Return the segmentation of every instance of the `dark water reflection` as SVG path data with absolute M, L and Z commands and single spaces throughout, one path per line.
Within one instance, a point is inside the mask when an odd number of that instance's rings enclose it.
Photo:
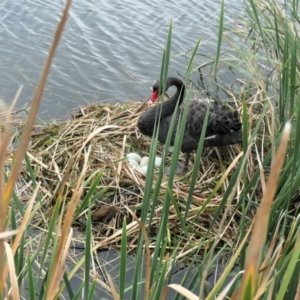
M 108 286 L 109 286 L 107 275 L 111 277 L 118 291 L 119 285 L 120 253 L 116 251 L 105 251 L 98 253 L 98 259 L 97 259 L 101 266 L 97 267 L 97 278 Z M 195 294 L 199 296 L 200 286 L 199 282 L 193 284 L 194 277 L 199 278 L 198 269 L 195 264 L 190 271 L 186 268 L 179 269 L 179 267 L 174 267 L 171 273 L 171 278 L 169 282 L 165 281 L 164 286 L 171 284 L 180 284 Z M 133 280 L 135 265 L 135 259 L 133 255 L 127 256 L 126 278 L 125 287 L 127 290 L 124 295 L 124 299 L 131 299 L 131 292 L 132 290 L 131 285 Z M 214 286 L 224 269 L 221 265 L 211 270 L 205 284 L 206 291 L 209 292 Z M 97 284 L 93 299 L 113 299 L 110 293 L 103 287 L 99 284 Z M 76 273 L 76 274 L 71 281 L 71 285 L 74 292 L 79 288 L 82 283 L 82 279 L 85 273 L 81 270 Z M 170 289 L 168 293 L 167 299 L 175 299 L 176 293 L 174 289 Z M 237 272 L 237 270 L 230 275 L 229 275 L 224 284 L 225 287 L 233 277 L 233 274 Z M 76 250 L 76 255 L 80 258 L 84 253 L 80 250 Z M 72 269 L 74 265 L 69 264 L 68 268 Z M 65 290 L 64 294 L 68 299 L 68 295 Z M 143 286 L 142 289 L 142 298 L 144 294 Z M 179 296 L 179 299 L 186 299 L 183 297 Z M 184 279 L 184 285 L 182 282 Z

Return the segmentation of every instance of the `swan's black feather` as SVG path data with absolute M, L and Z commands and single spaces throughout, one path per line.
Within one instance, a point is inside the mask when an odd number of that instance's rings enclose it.
M 166 140 L 171 121 L 177 102 L 179 102 L 179 105 L 173 131 L 170 145 L 173 146 L 175 140 L 176 132 L 180 118 L 184 110 L 184 105 L 183 101 L 184 97 L 185 87 L 183 83 L 179 78 L 169 77 L 166 84 L 166 90 L 171 86 L 175 85 L 177 90 L 171 99 L 150 108 L 139 117 L 138 126 L 142 134 L 149 136 L 153 136 L 154 132 L 155 121 L 158 115 L 160 116 L 159 120 L 160 126 L 158 136 L 158 140 L 164 144 Z M 211 102 L 210 108 L 205 136 L 207 137 L 215 135 L 219 135 L 216 141 L 220 141 L 220 146 L 223 146 L 227 139 L 229 142 L 236 140 L 229 137 L 232 132 L 240 131 L 242 126 L 238 111 L 229 111 L 226 107 L 215 102 Z M 197 149 L 207 109 L 208 109 L 208 102 L 195 100 L 190 102 L 188 113 L 181 149 L 182 152 L 189 153 Z M 159 82 L 156 82 L 153 87 L 153 93 L 159 89 Z M 240 137 L 236 142 L 240 142 Z
M 184 86 L 182 81 L 173 77 L 168 77 L 166 89 L 175 84 L 178 90 L 173 97 L 162 104 L 155 105 L 142 114 L 138 122 L 138 126 L 140 130 L 144 135 L 151 136 L 153 135 L 156 114 L 159 114 L 161 109 L 160 128 L 158 138 L 161 143 L 165 143 L 173 114 L 177 101 L 183 100 L 184 94 Z M 238 111 L 229 111 L 226 107 L 215 102 L 212 102 L 210 108 L 205 136 L 210 136 L 218 134 L 227 134 L 233 131 L 237 131 L 241 130 L 241 124 Z M 188 148 L 194 150 L 196 150 L 201 133 L 207 109 L 208 109 L 208 102 L 204 101 L 193 100 L 190 104 L 187 119 L 185 131 L 184 133 L 185 141 L 182 146 L 183 153 Z M 184 110 L 184 104 L 182 103 L 178 109 L 171 141 L 171 145 L 173 145 L 175 138 L 177 125 L 180 120 L 180 116 Z M 153 92 L 159 88 L 159 82 L 156 82 L 153 87 Z M 178 99 L 180 93 L 179 89 L 183 89 L 182 99 Z M 189 143 L 192 145 L 185 145 Z

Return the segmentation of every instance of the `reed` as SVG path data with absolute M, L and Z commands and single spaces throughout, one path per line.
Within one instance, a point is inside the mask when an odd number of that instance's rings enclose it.
M 177 292 L 175 299 L 225 299 L 299 299 L 299 224 L 298 209 L 299 179 L 300 111 L 298 86 L 299 72 L 297 2 L 287 1 L 284 8 L 279 2 L 249 1 L 244 4 L 246 13 L 234 27 L 225 31 L 224 2 L 221 3 L 218 40 L 216 56 L 207 58 L 205 63 L 200 64 L 201 41 L 196 42 L 183 79 L 187 87 L 186 105 L 181 122 L 178 126 L 175 145 L 180 145 L 183 136 L 188 104 L 199 92 L 189 79 L 192 72 L 204 73 L 204 66 L 211 66 L 211 77 L 217 87 L 225 92 L 229 98 L 223 103 L 241 112 L 243 124 L 243 144 L 218 149 L 205 147 L 204 138 L 207 115 L 197 150 L 191 162 L 190 171 L 182 176 L 173 175 L 178 159 L 184 159 L 178 146 L 169 155 L 170 132 L 164 149 L 158 142 L 156 135 L 151 139 L 140 135 L 135 124 L 146 107 L 143 103 L 125 103 L 114 105 L 93 105 L 73 111 L 66 122 L 40 125 L 35 119 L 51 63 L 66 21 L 71 1 L 67 2 L 29 112 L 24 121 L 23 112 L 8 111 L 1 134 L 0 157 L 0 288 L 1 298 L 10 297 L 17 299 L 27 290 L 30 299 L 84 298 L 92 299 L 100 288 L 116 299 L 166 299 L 171 289 Z M 119 279 L 114 279 L 97 255 L 97 250 L 112 249 L 120 250 Z M 125 157 L 128 152 L 139 152 L 150 157 L 146 178 L 128 165 Z M 171 53 L 172 21 L 162 59 L 160 81 L 166 81 Z M 180 285 L 171 282 L 180 262 L 186 265 L 186 273 Z M 130 283 L 126 274 L 129 255 L 135 253 L 134 275 Z M 213 287 L 208 287 L 206 280 L 211 272 L 221 266 L 223 272 L 216 280 Z M 231 85 L 221 79 L 229 69 L 239 79 Z M 82 246 L 85 252 L 78 259 L 73 253 L 73 242 Z M 161 155 L 163 163 L 159 169 L 154 167 L 155 155 Z M 81 270 L 80 283 L 75 289 L 71 284 Z M 167 178 L 164 174 L 164 165 L 171 165 L 171 174 Z M 74 228 L 83 229 L 84 234 L 74 237 Z M 231 47 L 228 51 L 221 51 L 224 41 Z M 13 150 L 12 143 L 18 144 L 18 150 Z M 218 100 L 211 96 L 208 101 Z

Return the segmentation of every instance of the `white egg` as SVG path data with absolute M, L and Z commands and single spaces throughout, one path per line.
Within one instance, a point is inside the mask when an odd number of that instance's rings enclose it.
M 169 153 L 173 153 L 174 147 L 175 146 L 169 146 L 168 151 Z
M 140 162 L 140 166 L 143 167 L 148 165 L 149 157 L 146 157 L 146 156 L 142 158 Z
M 139 163 L 137 161 L 132 159 L 128 159 L 128 162 L 130 166 L 135 167 L 139 166 Z
M 134 160 L 139 163 L 141 160 L 141 156 L 136 153 L 128 153 L 126 156 L 127 159 L 130 160 L 128 159 Z
M 160 157 L 156 157 L 155 160 L 155 166 L 159 167 L 160 166 L 162 162 L 162 158 Z
M 142 166 L 144 167 L 139 166 L 135 168 L 137 169 L 136 170 L 141 174 L 145 176 L 146 176 L 147 170 L 147 166 Z

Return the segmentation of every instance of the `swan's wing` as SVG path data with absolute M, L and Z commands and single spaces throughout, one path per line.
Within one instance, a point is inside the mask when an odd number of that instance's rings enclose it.
M 206 102 L 194 101 L 192 101 L 190 105 L 187 123 L 187 130 L 189 134 L 190 135 L 198 140 L 200 136 L 205 118 L 206 112 L 208 107 Z M 214 133 L 215 122 L 216 116 L 214 112 L 214 109 L 211 108 L 209 115 L 206 134 L 207 135 L 215 134 Z
M 239 131 L 241 128 L 241 124 L 238 111 L 230 112 L 229 112 L 224 108 L 218 112 L 221 112 L 217 114 L 215 114 L 213 122 L 212 122 L 214 127 L 213 129 L 215 134 L 226 134 L 231 132 L 232 131 Z
M 212 104 L 209 114 L 207 127 L 206 132 L 206 136 L 217 134 L 222 134 L 229 133 L 232 131 L 237 131 L 241 129 L 241 121 L 240 123 L 239 115 L 237 111 L 233 112 L 228 112 L 225 106 L 218 105 L 216 104 Z M 206 113 L 207 107 L 207 103 L 203 102 L 193 101 L 190 106 L 187 124 L 187 130 L 191 136 L 198 139 L 201 133 Z

